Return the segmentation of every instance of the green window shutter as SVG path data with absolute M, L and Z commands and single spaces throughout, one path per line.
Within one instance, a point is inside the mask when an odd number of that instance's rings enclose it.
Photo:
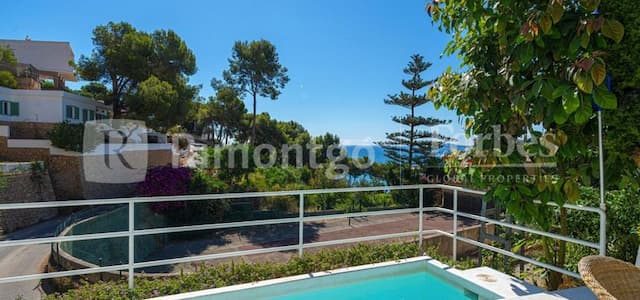
M 79 120 L 80 116 L 80 111 L 79 107 L 74 106 L 73 108 L 74 112 L 74 119 Z
M 8 113 L 7 108 L 6 110 L 7 102 L 8 101 L 0 101 L 0 115 L 7 115 Z
M 91 121 L 95 120 L 95 111 L 91 110 L 90 112 L 89 110 L 89 120 L 93 120 Z
M 72 119 L 73 117 L 73 107 L 69 105 L 67 105 L 66 108 L 66 119 Z
M 13 116 L 19 116 L 19 103 L 17 102 L 11 102 L 10 105 L 10 115 Z
M 84 109 L 82 111 L 82 120 L 83 122 L 88 120 L 88 110 Z

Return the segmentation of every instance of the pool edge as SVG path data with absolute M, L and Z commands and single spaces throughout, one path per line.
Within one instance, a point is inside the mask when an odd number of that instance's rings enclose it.
M 488 295 L 498 298 L 503 298 L 503 296 L 485 288 L 464 275 L 463 271 L 443 263 L 429 256 L 415 257 L 384 262 L 343 268 L 297 275 L 254 282 L 190 292 L 179 294 L 150 298 L 147 300 L 185 300 L 200 297 L 216 295 L 250 289 L 270 286 L 278 284 L 289 283 L 302 280 L 347 273 L 377 268 L 386 267 L 419 262 L 424 261 L 428 270 L 433 271 L 447 281 L 462 287 L 484 297 Z

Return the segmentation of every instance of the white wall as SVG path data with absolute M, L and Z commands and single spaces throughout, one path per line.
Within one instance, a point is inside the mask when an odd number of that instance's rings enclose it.
M 66 105 L 73 105 L 80 108 L 80 120 L 69 120 L 73 122 L 81 122 L 82 114 L 82 109 L 87 109 L 95 111 L 98 106 L 102 108 L 105 106 L 90 98 L 85 97 L 61 91 L 43 90 L 27 90 L 11 89 L 0 87 L 0 100 L 6 100 L 20 103 L 19 112 L 19 116 L 10 116 L 0 115 L 0 121 L 37 122 L 57 123 L 65 121 Z
M 56 123 L 62 121 L 62 96 L 63 92 L 59 91 L 22 90 L 16 90 L 0 87 L 0 100 L 5 100 L 20 103 L 18 116 L 12 116 L 0 115 L 0 120 L 5 121 L 38 122 L 43 122 Z

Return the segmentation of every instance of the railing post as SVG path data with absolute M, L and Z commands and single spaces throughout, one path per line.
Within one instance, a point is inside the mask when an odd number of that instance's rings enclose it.
M 299 237 L 298 254 L 300 258 L 303 254 L 304 236 L 304 195 L 305 194 L 301 193 L 299 195 Z
M 130 290 L 133 290 L 134 286 L 134 262 L 135 258 L 134 253 L 135 250 L 134 245 L 134 234 L 135 226 L 134 207 L 134 203 L 133 199 L 129 199 L 128 227 L 129 231 L 128 234 L 128 285 Z
M 600 216 L 600 224 L 599 226 L 600 232 L 599 247 L 600 245 L 599 254 L 600 256 L 604 256 L 606 255 L 607 243 L 606 222 L 606 205 L 603 203 L 601 203 L 600 208 L 601 209 Z M 640 259 L 640 257 L 637 258 Z
M 452 247 L 453 251 L 452 256 L 454 264 L 455 265 L 457 261 L 457 228 L 458 206 L 458 194 L 456 189 L 454 189 L 453 192 L 453 234 Z
M 419 247 L 422 252 L 423 236 L 423 214 L 424 206 L 423 191 L 424 187 L 420 187 L 419 190 L 419 222 L 418 226 L 419 238 Z

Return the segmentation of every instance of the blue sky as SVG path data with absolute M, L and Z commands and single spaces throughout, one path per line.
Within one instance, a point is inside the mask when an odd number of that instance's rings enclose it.
M 433 78 L 450 66 L 458 66 L 457 58 L 439 57 L 449 38 L 434 28 L 424 10 L 424 0 L 391 1 L 387 0 L 345 0 L 315 1 L 290 0 L 176 1 L 44 1 L 33 0 L 6 2 L 0 16 L 3 24 L 0 28 L 0 39 L 23 39 L 27 34 L 34 40 L 70 41 L 77 58 L 82 54 L 89 54 L 92 48 L 91 31 L 95 26 L 112 21 L 125 21 L 144 31 L 159 29 L 173 29 L 185 40 L 197 57 L 198 72 L 191 79 L 191 84 L 203 84 L 201 95 L 206 97 L 213 93 L 209 83 L 212 77 L 219 77 L 226 67 L 232 44 L 237 40 L 268 39 L 277 46 L 282 64 L 288 68 L 291 80 L 277 101 L 259 99 L 258 112 L 266 111 L 279 120 L 294 120 L 300 122 L 314 135 L 330 132 L 338 134 L 346 144 L 359 144 L 384 139 L 384 133 L 401 129 L 389 118 L 406 111 L 383 104 L 386 95 L 401 91 L 400 80 L 404 78 L 402 71 L 412 53 L 420 53 L 435 65 L 425 73 L 425 78 Z M 443 110 L 435 111 L 430 104 L 419 110 L 420 114 L 453 120 L 453 127 L 441 130 L 459 137 L 462 132 L 460 122 L 454 112 Z M 80 84 L 70 83 L 76 89 Z

